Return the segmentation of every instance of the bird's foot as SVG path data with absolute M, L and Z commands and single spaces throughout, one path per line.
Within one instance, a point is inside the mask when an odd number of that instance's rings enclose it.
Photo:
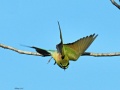
M 52 57 L 48 60 L 48 63 L 47 64 L 51 61 Z
M 56 63 L 55 61 L 54 66 Z

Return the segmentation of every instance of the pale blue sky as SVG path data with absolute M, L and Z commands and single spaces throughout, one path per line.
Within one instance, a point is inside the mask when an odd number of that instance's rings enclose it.
M 56 44 L 60 43 L 57 21 L 59 21 L 61 26 L 63 35 L 64 43 L 69 43 L 74 41 L 82 37 L 95 33 L 99 35 L 87 51 L 94 52 L 120 52 L 120 11 L 116 7 L 111 4 L 110 0 L 52 0 L 0 0 L 0 43 L 2 43 L 23 50 L 30 51 L 34 52 L 36 50 L 20 46 L 22 44 L 33 46 L 37 46 L 41 48 L 50 49 L 56 49 Z M 81 57 L 75 62 L 70 62 L 69 68 L 65 71 L 57 66 L 52 64 L 55 64 L 53 59 L 48 65 L 47 63 L 50 57 L 46 57 L 32 56 L 19 54 L 15 52 L 1 48 L 0 49 L 0 90 L 15 90 L 15 88 L 20 88 L 24 90 L 83 90 L 120 90 L 120 57 Z

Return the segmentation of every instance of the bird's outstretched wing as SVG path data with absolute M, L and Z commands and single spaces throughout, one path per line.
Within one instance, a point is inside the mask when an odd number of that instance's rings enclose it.
M 63 43 L 62 34 L 59 22 L 58 23 L 60 34 L 60 36 L 61 42 L 58 44 L 56 46 L 58 53 L 60 53 L 63 59 L 65 55 L 66 56 L 70 59 L 68 60 L 73 60 L 74 61 L 78 59 L 85 51 L 91 44 L 95 39 L 98 35 L 93 34 L 89 36 L 84 37 L 72 43 L 64 44 Z
M 59 54 L 60 53 L 62 56 L 63 59 L 65 55 L 64 50 L 63 43 L 62 34 L 59 22 L 58 23 L 60 33 L 60 37 L 61 41 L 58 45 L 57 43 L 56 47 Z
M 72 43 L 65 44 L 63 45 L 65 54 L 65 56 L 66 54 L 69 59 L 74 61 L 78 59 L 85 51 L 91 44 L 95 39 L 98 35 L 92 34 L 92 35 L 84 37 Z

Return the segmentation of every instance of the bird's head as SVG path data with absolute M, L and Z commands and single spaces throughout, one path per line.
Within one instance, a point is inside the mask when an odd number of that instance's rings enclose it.
M 65 70 L 66 69 L 68 68 L 69 64 L 69 62 L 65 63 L 62 63 L 62 62 L 58 64 L 58 66 Z

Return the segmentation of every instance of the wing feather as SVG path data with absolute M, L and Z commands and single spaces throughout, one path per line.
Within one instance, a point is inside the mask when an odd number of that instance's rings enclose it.
M 91 44 L 95 39 L 98 35 L 92 34 L 92 35 L 84 37 L 72 43 L 64 44 L 63 45 L 64 50 L 65 54 L 66 56 L 67 54 L 67 56 L 70 60 L 74 60 L 74 61 L 78 59 L 85 51 Z

